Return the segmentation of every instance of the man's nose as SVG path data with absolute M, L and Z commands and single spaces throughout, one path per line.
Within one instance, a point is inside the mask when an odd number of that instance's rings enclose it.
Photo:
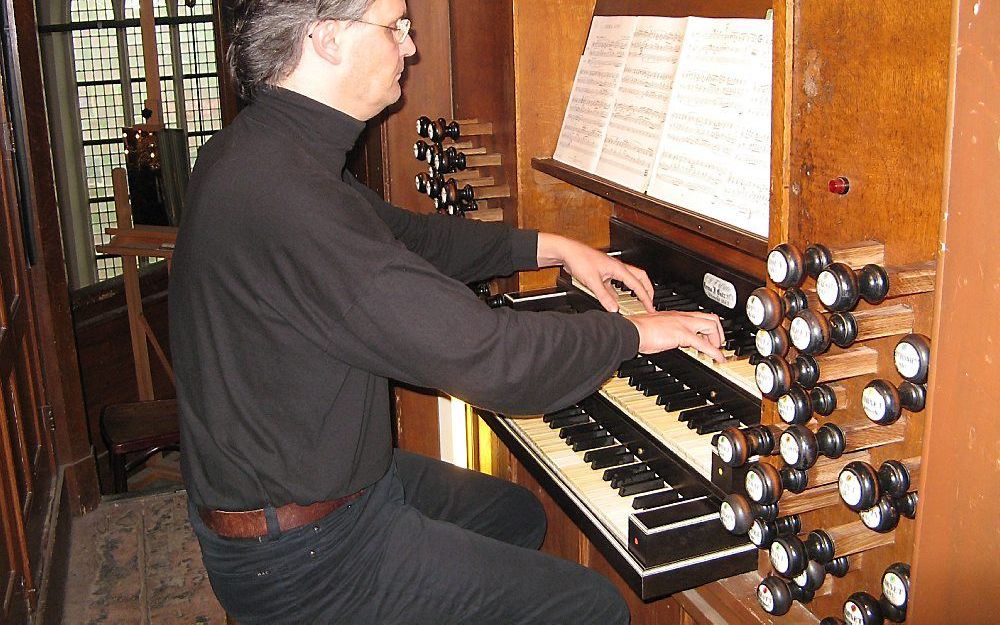
M 412 37 L 408 34 L 406 38 L 400 46 L 400 55 L 403 57 L 408 57 L 413 55 L 416 51 L 416 47 Z

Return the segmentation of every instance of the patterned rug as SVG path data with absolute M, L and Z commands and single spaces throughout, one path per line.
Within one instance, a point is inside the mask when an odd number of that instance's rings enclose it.
M 75 520 L 72 532 L 70 566 L 63 620 L 64 625 L 140 624 L 145 625 L 225 625 L 225 614 L 215 599 L 201 561 L 199 547 L 187 520 L 187 500 L 185 490 L 174 490 L 160 494 L 136 495 L 105 501 L 94 511 Z

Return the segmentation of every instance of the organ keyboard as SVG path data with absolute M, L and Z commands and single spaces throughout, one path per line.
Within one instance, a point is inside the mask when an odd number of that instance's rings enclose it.
M 623 261 L 645 268 L 656 288 L 654 303 L 658 310 L 700 310 L 719 313 L 726 337 L 726 362 L 716 363 L 689 349 L 637 357 L 620 365 L 616 376 L 578 404 L 537 419 L 513 419 L 480 411 L 482 417 L 584 532 L 641 598 L 649 600 L 756 568 L 756 547 L 745 538 L 727 533 L 717 518 L 721 498 L 740 487 L 745 469 L 728 467 L 713 451 L 713 435 L 726 428 L 759 424 L 761 403 L 749 357 L 755 353 L 753 328 L 744 317 L 745 300 L 760 283 L 704 260 L 623 223 L 612 221 L 612 244 L 620 249 Z M 556 289 L 538 293 L 506 295 L 506 304 L 521 310 L 560 310 L 568 313 L 598 307 L 597 300 L 563 276 Z M 635 296 L 619 289 L 620 312 L 627 315 L 643 311 Z

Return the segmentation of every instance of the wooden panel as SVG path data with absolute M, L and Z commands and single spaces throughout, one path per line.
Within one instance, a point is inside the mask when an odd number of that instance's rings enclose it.
M 793 57 L 791 61 L 790 110 L 790 204 L 778 209 L 788 211 L 792 243 L 819 242 L 831 245 L 871 239 L 885 241 L 887 266 L 933 259 L 936 251 L 942 182 L 948 57 L 950 1 L 942 0 L 923 2 L 918 18 L 908 7 L 891 3 L 871 3 L 842 0 L 821 3 L 793 1 Z M 852 183 L 848 195 L 834 195 L 827 190 L 828 180 L 845 175 Z
M 565 234 L 598 247 L 608 244 L 607 222 L 611 206 L 605 201 L 531 169 L 531 158 L 553 154 L 579 56 L 582 52 L 593 7 L 593 0 L 562 0 L 544 3 L 521 0 L 452 2 L 453 93 L 456 118 L 473 118 L 494 123 L 494 135 L 478 142 L 503 156 L 503 165 L 483 170 L 512 187 L 511 198 L 499 201 L 505 221 L 523 227 Z M 511 288 L 527 289 L 554 284 L 555 271 L 523 273 Z
M 899 5 L 848 0 L 819 3 L 792 0 L 776 3 L 772 185 L 771 246 L 786 240 L 802 248 L 813 242 L 832 246 L 869 239 L 885 242 L 887 267 L 936 258 L 943 170 L 948 56 L 949 2 L 939 0 L 923 5 L 919 18 Z M 867 552 L 861 574 L 832 580 L 830 592 L 817 598 L 807 606 L 817 615 L 840 614 L 846 596 L 861 589 L 879 596 L 881 571 L 892 561 L 909 560 L 913 549 L 914 523 L 903 518 L 896 535 L 896 545 Z M 865 342 L 879 353 L 878 374 L 845 381 L 850 406 L 828 420 L 836 422 L 864 418 L 859 395 L 872 376 L 900 382 L 891 359 L 897 336 Z M 905 417 L 905 441 L 871 450 L 873 463 L 920 454 L 924 414 Z M 804 525 L 830 528 L 858 519 L 842 505 L 804 515 Z M 933 296 L 925 294 L 891 301 L 909 304 L 915 312 L 914 330 L 928 334 L 933 313 Z M 828 190 L 828 180 L 845 175 L 852 183 L 847 195 L 835 195 Z M 765 402 L 764 422 L 777 423 L 773 402 Z M 762 557 L 761 573 L 770 568 Z
M 996 417 L 995 396 L 1000 375 L 1000 340 L 995 321 L 1000 305 L 1000 266 L 991 252 L 984 249 L 1000 230 L 995 198 L 1000 197 L 1000 156 L 998 150 L 1000 91 L 994 66 L 1000 55 L 1000 11 L 973 0 L 956 1 L 957 22 L 953 28 L 954 97 L 950 112 L 945 201 L 936 316 L 931 336 L 933 351 L 920 497 L 909 622 L 914 625 L 996 622 L 995 578 L 989 573 L 996 567 L 1000 529 L 995 518 L 1000 494 L 1000 420 Z
M 408 15 L 413 23 L 412 38 L 417 48 L 416 56 L 407 59 L 403 79 L 401 100 L 371 121 L 358 157 L 359 179 L 372 188 L 381 191 L 384 197 L 395 204 L 417 212 L 433 212 L 433 207 L 429 199 L 415 190 L 414 181 L 416 174 L 426 170 L 426 165 L 413 157 L 413 144 L 418 138 L 414 122 L 420 115 L 449 117 L 451 113 L 449 27 L 448 6 L 439 2 L 414 0 L 408 3 Z M 433 457 L 440 457 L 437 396 L 434 392 L 397 386 L 395 392 L 396 442 L 402 448 Z
M 407 59 L 402 85 L 402 99 L 375 119 L 373 123 L 382 122 L 382 158 L 384 165 L 384 182 L 385 198 L 398 205 L 419 212 L 434 212 L 431 200 L 415 190 L 414 178 L 417 173 L 426 171 L 426 164 L 415 160 L 413 153 L 413 144 L 418 138 L 414 124 L 419 116 L 426 115 L 434 119 L 438 117 L 450 117 L 452 109 L 450 76 L 451 72 L 450 27 L 447 4 L 431 0 L 411 0 L 408 4 L 408 14 L 413 23 L 412 38 L 417 50 L 416 56 Z
M 99 497 L 97 479 L 87 432 L 78 362 L 74 339 L 60 222 L 54 187 L 47 115 L 44 105 L 44 94 L 34 2 L 17 2 L 13 5 L 13 38 L 16 42 L 20 96 L 25 103 L 22 117 L 19 121 L 28 139 L 27 149 L 20 156 L 28 162 L 28 179 L 20 181 L 32 203 L 26 212 L 30 217 L 30 229 L 35 235 L 35 257 L 28 273 L 34 295 L 33 338 L 28 345 L 41 372 L 35 379 L 44 390 L 44 398 L 40 393 L 34 404 L 38 410 L 44 403 L 52 416 L 54 433 L 44 428 L 46 451 L 35 459 L 39 476 L 39 495 L 33 505 L 43 511 L 50 478 L 41 474 L 47 462 L 49 475 L 54 472 L 55 462 L 52 446 L 56 448 L 60 464 L 66 467 L 66 481 L 73 510 L 79 513 L 96 506 Z M 38 516 L 38 528 L 28 533 L 40 535 L 45 518 Z

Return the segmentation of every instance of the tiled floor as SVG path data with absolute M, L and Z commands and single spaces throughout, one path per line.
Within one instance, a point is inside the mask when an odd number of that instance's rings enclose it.
M 186 493 L 182 489 L 158 494 L 144 495 L 104 501 L 96 510 L 74 521 L 69 574 L 63 620 L 63 625 L 225 625 L 225 614 L 215 599 L 202 565 L 197 542 L 187 522 Z

